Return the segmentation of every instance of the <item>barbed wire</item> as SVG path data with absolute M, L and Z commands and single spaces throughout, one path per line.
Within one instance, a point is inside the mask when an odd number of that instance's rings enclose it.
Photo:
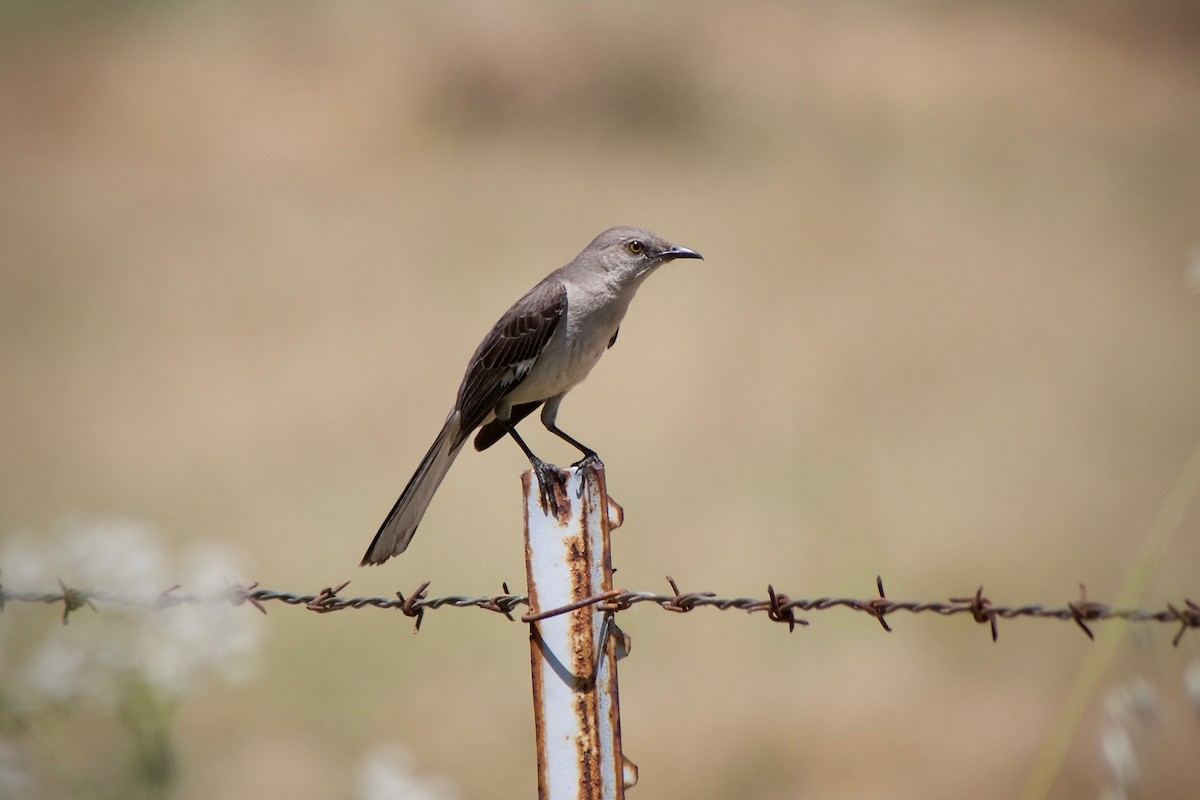
M 887 598 L 881 577 L 876 579 L 877 597 L 866 599 L 839 597 L 795 599 L 767 585 L 767 599 L 718 597 L 714 592 L 682 592 L 673 577 L 667 576 L 671 594 L 613 589 L 564 606 L 522 615 L 519 619 L 526 624 L 594 605 L 603 611 L 620 612 L 647 603 L 675 613 L 688 613 L 698 608 L 737 609 L 752 615 L 761 612 L 771 621 L 786 624 L 790 631 L 810 623 L 796 612 L 812 613 L 841 608 L 873 616 L 887 632 L 892 632 L 887 617 L 898 612 L 929 613 L 944 617 L 968 615 L 977 623 L 988 625 L 993 641 L 998 639 L 998 619 L 1035 618 L 1073 622 L 1090 639 L 1094 638 L 1088 623 L 1117 619 L 1129 622 L 1174 624 L 1180 626 L 1172 642 L 1176 647 L 1187 630 L 1200 628 L 1200 605 L 1186 597 L 1180 605 L 1169 603 L 1162 609 L 1121 609 L 1088 599 L 1085 585 L 1080 584 L 1078 599 L 1056 608 L 1033 603 L 1016 606 L 997 605 L 984 595 L 982 585 L 971 596 L 953 597 L 943 601 L 900 601 Z M 180 585 L 147 595 L 124 595 L 103 591 L 70 587 L 60 579 L 58 592 L 9 591 L 0 586 L 0 612 L 8 602 L 62 604 L 62 624 L 67 624 L 72 613 L 86 606 L 97 612 L 97 605 L 135 606 L 152 610 L 213 603 L 249 604 L 266 614 L 266 603 L 277 602 L 321 613 L 368 608 L 398 610 L 415 621 L 415 630 L 419 630 L 426 611 L 447 607 L 484 609 L 514 620 L 513 612 L 520 606 L 529 606 L 528 596 L 511 593 L 506 583 L 502 584 L 503 593 L 489 596 L 428 596 L 429 580 L 410 593 L 396 592 L 395 597 L 340 597 L 349 580 L 311 595 L 260 588 L 258 584 L 229 584 L 223 593 L 204 595 L 179 593 Z

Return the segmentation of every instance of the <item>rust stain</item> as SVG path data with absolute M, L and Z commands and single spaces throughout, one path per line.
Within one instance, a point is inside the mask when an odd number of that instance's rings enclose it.
M 560 525 L 566 523 L 570 518 L 572 513 L 570 499 L 567 491 L 565 482 L 561 484 L 555 481 L 551 487 L 555 497 L 557 509 L 556 519 Z
M 617 796 L 619 800 L 624 797 L 624 789 L 630 788 L 636 785 L 638 778 L 638 768 L 636 764 L 623 755 L 621 756 L 622 764 L 623 785 Z
M 544 800 L 543 788 L 548 786 L 547 773 L 548 763 L 547 736 L 547 728 L 545 716 L 545 702 L 542 689 L 544 679 L 543 668 L 545 658 L 542 652 L 543 644 L 536 623 L 530 623 L 530 635 L 531 669 L 535 723 L 535 745 L 538 775 L 539 799 Z
M 531 486 L 532 472 L 527 471 L 521 474 L 523 492 L 522 497 L 526 501 L 522 503 L 524 530 L 529 531 L 529 505 L 527 499 L 530 494 Z
M 624 639 L 626 635 L 613 624 L 612 633 L 605 644 L 606 658 L 606 668 L 609 672 L 609 691 L 611 702 L 608 711 L 608 716 L 613 738 L 611 745 L 614 756 L 622 766 L 622 778 L 617 783 L 615 795 L 618 800 L 624 797 L 624 789 L 636 783 L 637 767 L 633 765 L 633 779 L 630 783 L 628 766 L 633 764 L 623 756 L 617 675 L 618 639 Z M 611 581 L 611 569 L 606 569 L 605 574 Z M 606 612 L 611 616 L 612 612 Z M 620 649 L 624 649 L 623 643 Z
M 603 632 L 611 614 L 587 606 L 568 612 L 558 619 L 566 626 L 567 641 L 566 652 L 555 654 L 543 638 L 538 621 L 530 624 L 530 636 L 539 797 L 546 800 L 548 791 L 565 789 L 582 800 L 600 800 L 606 789 L 618 798 L 624 798 L 624 788 L 636 781 L 636 767 L 621 755 L 619 709 L 616 690 L 616 661 L 621 633 L 616 629 L 601 642 L 597 642 L 597 625 Z M 609 530 L 621 522 L 621 508 L 608 500 L 602 469 L 584 471 L 580 476 L 579 506 L 572 509 L 569 494 L 560 487 L 554 487 L 559 501 L 560 560 L 558 567 L 567 570 L 568 597 L 554 597 L 554 601 L 576 602 L 612 587 Z M 571 703 L 579 733 L 574 746 L 579 787 L 549 787 L 550 760 L 566 754 L 554 751 L 566 742 L 548 742 L 547 682 L 566 679 L 574 696 Z M 529 532 L 530 502 L 526 501 L 526 561 L 531 614 L 540 612 L 543 606 L 532 569 L 534 554 L 543 555 L 544 542 L 533 542 Z M 610 748 L 619 773 L 607 776 L 602 756 Z M 588 532 L 588 517 L 598 511 L 600 530 Z M 611 702 L 602 714 L 600 686 L 610 691 Z M 529 473 L 523 477 L 527 498 L 533 489 Z M 611 731 L 612 741 L 602 741 L 602 732 Z M 574 514 L 575 526 L 565 526 Z M 601 563 L 592 565 L 593 558 L 599 558 Z
M 604 516 L 605 521 L 609 530 L 614 530 L 623 526 L 624 513 L 623 508 L 610 497 L 605 494 L 605 504 L 607 508 L 607 512 Z

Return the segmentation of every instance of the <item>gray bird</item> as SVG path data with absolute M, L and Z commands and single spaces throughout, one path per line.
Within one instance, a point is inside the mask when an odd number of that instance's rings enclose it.
M 578 465 L 598 462 L 597 453 L 556 427 L 556 417 L 564 396 L 585 378 L 606 350 L 616 342 L 619 326 L 640 284 L 660 266 L 677 258 L 703 258 L 698 252 L 668 242 L 646 229 L 616 226 L 600 234 L 572 261 L 548 275 L 519 300 L 501 317 L 471 357 L 454 405 L 439 434 L 377 532 L 360 564 L 380 564 L 407 548 L 437 488 L 472 432 L 480 428 L 474 442 L 475 450 L 484 450 L 508 433 L 528 458 L 537 477 L 542 508 L 555 509 L 553 485 L 566 479 L 562 470 L 534 455 L 514 427 L 540 406 L 542 425 L 584 454 Z

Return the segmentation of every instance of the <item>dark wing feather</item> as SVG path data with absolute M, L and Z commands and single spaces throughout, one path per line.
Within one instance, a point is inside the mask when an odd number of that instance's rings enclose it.
M 514 426 L 542 405 L 543 401 L 538 401 L 516 405 L 511 410 L 510 417 L 506 424 L 495 418 L 480 429 L 474 440 L 474 448 L 478 451 L 485 450 L 504 437 L 510 426 Z
M 460 433 L 454 444 L 459 444 L 478 427 L 504 396 L 523 381 L 554 332 L 567 307 L 567 290 L 559 280 L 548 280 L 541 282 L 510 308 L 481 343 L 472 358 L 458 394 L 458 408 L 461 414 Z

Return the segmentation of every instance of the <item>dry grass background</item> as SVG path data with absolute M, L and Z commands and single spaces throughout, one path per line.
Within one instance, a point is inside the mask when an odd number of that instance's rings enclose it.
M 1200 432 L 1200 19 L 1188 3 L 913 4 L 666 3 L 560 7 L 469 2 L 403 8 L 382 2 L 122 5 L 5 3 L 0 10 L 0 531 L 52 530 L 65 513 L 137 516 L 179 545 L 200 537 L 238 544 L 268 587 L 308 591 L 352 577 L 352 594 L 387 594 L 432 578 L 434 593 L 484 594 L 523 584 L 516 447 L 463 456 L 443 487 L 409 553 L 382 569 L 358 570 L 355 563 L 446 412 L 467 357 L 491 322 L 525 289 L 610 224 L 643 224 L 707 256 L 664 269 L 643 287 L 614 350 L 564 408 L 563 427 L 600 449 L 628 522 L 615 539 L 621 586 L 658 589 L 669 572 L 686 588 L 762 596 L 769 580 L 794 596 L 870 595 L 879 572 L 896 598 L 935 599 L 984 587 L 996 602 L 1066 602 L 1083 580 L 1094 598 L 1111 599 Z M 966 622 L 900 617 L 890 637 L 861 617 L 829 612 L 792 636 L 762 620 L 700 611 L 682 618 L 642 607 L 621 619 L 635 646 L 621 673 L 625 750 L 643 769 L 634 798 L 1012 798 L 1023 784 L 1090 643 L 1061 624 L 1002 624 L 999 645 Z M 211 687 L 180 709 L 181 797 L 350 796 L 356 762 L 377 740 L 404 742 L 423 769 L 448 775 L 467 797 L 531 797 L 534 775 L 526 642 L 520 627 L 486 614 L 440 611 L 415 638 L 405 620 L 373 611 L 319 617 L 278 607 L 267 620 L 262 675 L 250 685 Z M 1182 797 L 1196 790 L 1199 731 L 1177 688 L 1200 640 L 1157 630 L 1126 648 L 1109 681 L 1145 674 L 1168 702 L 1145 774 L 1145 797 Z M 1143 599 L 1150 606 L 1196 594 L 1200 514 L 1194 507 Z M 1103 782 L 1095 708 L 1075 739 L 1052 796 L 1094 798 Z M 531 427 L 532 446 L 555 460 L 574 456 Z

